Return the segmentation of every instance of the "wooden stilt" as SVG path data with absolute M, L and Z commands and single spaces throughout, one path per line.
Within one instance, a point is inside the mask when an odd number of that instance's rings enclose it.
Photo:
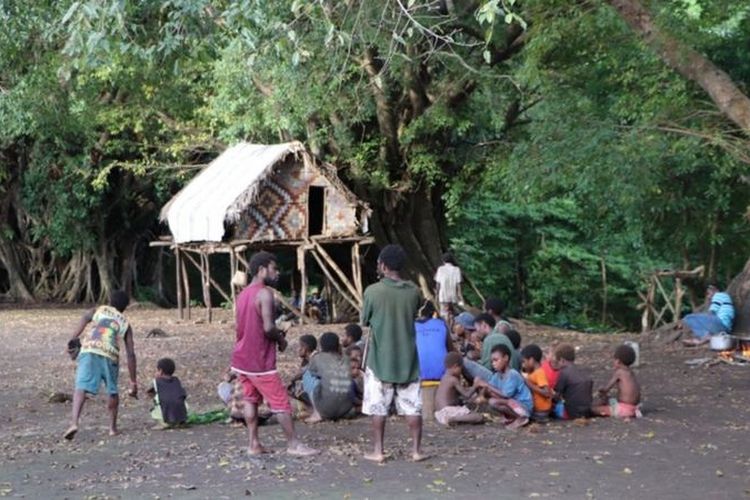
M 326 262 L 348 290 L 350 295 L 355 298 L 360 305 L 357 309 L 361 308 L 361 298 L 357 299 L 359 295 L 356 289 L 349 279 L 325 250 L 321 245 L 313 240 L 312 244 L 314 248 L 312 252 L 314 256 L 317 253 Z
M 362 270 L 361 265 L 360 246 L 359 242 L 355 242 L 352 247 L 352 273 L 355 287 L 358 293 L 359 298 L 362 299 L 363 297 L 363 293 Z
M 236 313 L 235 303 L 236 301 L 236 288 L 233 282 L 235 274 L 238 270 L 237 261 L 234 248 L 230 248 L 230 280 L 229 282 L 231 294 L 231 301 L 233 313 Z
M 187 314 L 187 319 L 191 319 L 190 290 L 189 280 L 186 266 L 184 260 L 181 260 L 181 270 L 183 279 L 183 283 L 185 295 L 185 307 Z
M 297 266 L 300 273 L 301 278 L 300 293 L 300 311 L 303 318 L 305 314 L 306 304 L 307 280 L 305 262 L 306 250 L 304 245 L 302 245 L 297 248 Z
M 248 262 L 239 252 L 238 254 L 237 252 L 236 257 L 240 263 L 241 262 L 245 268 L 245 270 L 249 271 L 249 267 L 250 267 Z
M 175 259 L 176 292 L 178 312 L 178 317 L 181 321 L 183 318 L 183 289 L 181 277 L 181 261 L 180 248 L 176 245 L 174 249 Z
M 206 308 L 207 321 L 210 323 L 212 320 L 212 306 L 210 284 L 211 280 L 210 273 L 210 266 L 209 255 L 205 252 L 201 252 L 201 262 L 203 270 L 202 275 L 202 283 L 204 300 L 204 304 Z

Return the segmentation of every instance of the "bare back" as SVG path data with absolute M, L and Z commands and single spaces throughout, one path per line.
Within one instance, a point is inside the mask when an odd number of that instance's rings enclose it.
M 615 371 L 615 376 L 617 379 L 618 401 L 624 403 L 636 405 L 640 403 L 641 393 L 640 385 L 633 372 L 630 368 L 624 367 L 626 368 L 620 368 Z
M 435 411 L 439 411 L 448 406 L 459 406 L 460 404 L 459 393 L 455 386 L 461 382 L 457 377 L 447 372 L 441 378 L 435 397 Z

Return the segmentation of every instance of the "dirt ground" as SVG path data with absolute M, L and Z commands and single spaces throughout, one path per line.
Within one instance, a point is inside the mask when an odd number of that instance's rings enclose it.
M 78 309 L 43 308 L 20 310 L 0 309 L 0 339 L 3 354 L 0 372 L 0 496 L 35 498 L 236 498 L 246 496 L 282 498 L 434 498 L 452 496 L 468 498 L 750 498 L 750 366 L 691 367 L 684 361 L 712 353 L 641 343 L 642 365 L 636 370 L 643 386 L 645 418 L 628 423 L 606 419 L 530 426 L 516 432 L 502 430 L 496 422 L 477 427 L 445 429 L 426 423 L 424 444 L 432 459 L 417 464 L 407 461 L 409 447 L 405 423 L 395 417 L 387 424 L 386 447 L 393 457 L 381 466 L 360 460 L 369 443 L 368 419 L 296 426 L 305 441 L 323 451 L 317 458 L 297 459 L 286 456 L 279 426 L 261 427 L 261 438 L 276 451 L 265 459 L 246 458 L 246 431 L 220 423 L 167 431 L 151 430 L 148 400 L 123 398 L 120 417 L 121 436 L 108 438 L 106 409 L 102 395 L 86 403 L 80 432 L 73 443 L 60 439 L 69 419 L 70 403 L 52 403 L 47 400 L 52 392 L 72 392 L 75 365 L 62 351 L 82 311 Z M 193 410 L 202 411 L 221 407 L 214 390 L 228 361 L 234 335 L 230 312 L 221 311 L 213 324 L 186 320 L 176 322 L 175 311 L 137 308 L 128 311 L 135 333 L 140 389 L 144 394 L 158 357 L 173 356 Z M 624 339 L 637 336 L 583 334 L 522 324 L 523 343 L 571 342 L 578 348 L 579 363 L 592 368 L 597 386 L 607 381 L 613 348 Z M 281 357 L 284 373 L 292 371 L 293 348 Z M 147 331 L 159 327 L 169 335 L 165 338 L 146 338 Z M 341 325 L 314 328 L 314 333 L 343 330 Z M 121 389 L 127 386 L 125 366 L 121 368 Z M 295 328 L 293 337 L 311 329 Z

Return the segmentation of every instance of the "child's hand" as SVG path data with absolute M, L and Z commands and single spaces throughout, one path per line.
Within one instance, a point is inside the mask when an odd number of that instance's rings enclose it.
M 475 378 L 473 382 L 472 387 L 479 389 L 485 388 L 488 386 L 487 382 L 477 377 L 478 378 Z
M 607 395 L 609 391 L 605 388 L 600 388 L 597 390 L 598 394 L 603 395 Z

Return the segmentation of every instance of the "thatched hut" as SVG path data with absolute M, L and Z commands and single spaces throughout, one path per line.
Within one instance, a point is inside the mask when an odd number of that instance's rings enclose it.
M 201 272 L 204 298 L 210 319 L 210 290 L 212 286 L 228 300 L 234 302 L 235 285 L 230 283 L 231 292 L 227 293 L 210 275 L 209 258 L 214 253 L 228 253 L 230 257 L 231 275 L 247 265 L 246 251 L 267 247 L 290 246 L 297 249 L 297 266 L 301 277 L 299 314 L 303 316 L 307 284 L 306 255 L 311 255 L 332 287 L 357 310 L 362 306 L 362 284 L 360 245 L 373 243 L 367 235 L 369 208 L 340 181 L 333 166 L 316 162 L 300 142 L 292 142 L 277 145 L 237 144 L 228 149 L 207 166 L 163 207 L 160 218 L 168 224 L 173 239 L 152 244 L 172 247 L 176 257 L 177 295 L 179 311 L 181 318 L 183 305 L 189 307 L 186 262 L 194 264 Z M 344 272 L 323 247 L 332 244 L 351 246 L 351 272 Z

